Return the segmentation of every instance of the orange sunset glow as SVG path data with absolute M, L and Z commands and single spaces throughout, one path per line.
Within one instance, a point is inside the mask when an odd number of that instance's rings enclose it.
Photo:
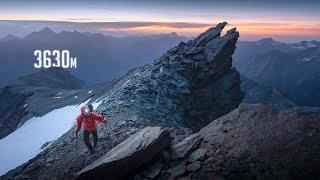
M 320 27 L 304 24 L 293 24 L 271 23 L 237 23 L 235 24 L 229 24 L 224 32 L 231 28 L 236 27 L 242 36 L 254 36 L 258 35 L 265 36 L 270 36 L 274 35 L 283 36 L 293 36 L 297 34 L 302 34 L 306 36 L 320 36 Z M 166 24 L 157 24 L 153 25 L 150 25 L 134 27 L 117 28 L 103 27 L 99 28 L 99 30 L 110 32 L 111 31 L 120 31 L 128 33 L 141 34 L 163 34 L 168 33 L 175 32 L 181 35 L 188 36 L 194 36 L 204 31 L 212 26 L 208 24 L 200 27 L 194 27 L 182 28 L 176 27 Z
M 178 35 L 187 36 L 195 36 L 218 23 L 225 21 L 229 23 L 226 29 L 236 27 L 240 34 L 240 40 L 256 40 L 261 38 L 270 37 L 279 38 L 286 41 L 292 41 L 312 39 L 320 39 L 320 23 L 319 4 L 316 0 L 308 3 L 297 1 L 254 1 L 250 0 L 242 1 L 172 1 L 168 2 L 146 1 L 125 1 L 125 3 L 94 0 L 90 3 L 80 2 L 63 2 L 59 0 L 41 3 L 33 0 L 22 8 L 14 3 L 14 0 L 2 4 L 0 7 L 0 21 L 18 21 L 35 22 L 37 25 L 42 23 L 41 27 L 50 27 L 58 32 L 72 27 L 71 30 L 95 32 L 113 36 L 118 36 L 160 34 L 176 32 Z M 64 23 L 70 23 L 68 27 L 62 27 Z M 52 25 L 45 24 L 45 22 L 53 22 Z M 28 34 L 22 30 L 16 30 L 25 34 Z M 27 29 L 31 25 L 22 28 Z M 11 30 L 8 29 L 8 34 Z
M 193 36 L 199 33 L 204 31 L 209 28 L 211 27 L 209 26 L 200 27 L 188 28 L 179 28 L 173 27 L 169 25 L 150 25 L 148 26 L 134 27 L 118 29 L 112 28 L 100 28 L 100 30 L 109 31 L 122 31 L 130 33 L 147 34 L 164 34 L 174 32 L 178 33 L 182 35 L 189 36 Z

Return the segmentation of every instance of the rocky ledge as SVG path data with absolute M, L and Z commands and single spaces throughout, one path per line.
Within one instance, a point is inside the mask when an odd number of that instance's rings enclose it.
M 101 178 L 108 179 L 115 179 L 120 178 L 126 175 L 131 172 L 132 173 L 141 166 L 152 160 L 155 156 L 159 155 L 164 149 L 168 148 L 171 140 L 170 136 L 169 131 L 165 130 L 161 130 L 160 127 L 147 127 L 133 135 L 125 141 L 119 144 L 107 153 L 97 160 L 83 169 L 76 175 L 77 179 L 97 179 Z

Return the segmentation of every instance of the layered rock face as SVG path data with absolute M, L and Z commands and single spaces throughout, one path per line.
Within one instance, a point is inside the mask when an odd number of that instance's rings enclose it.
M 109 109 L 119 108 L 119 100 L 128 106 L 133 106 L 141 116 L 150 117 L 155 121 L 159 121 L 164 123 L 191 128 L 195 130 L 204 126 L 210 122 L 208 119 L 212 120 L 236 108 L 243 98 L 244 94 L 240 91 L 240 81 L 239 74 L 236 70 L 232 68 L 232 57 L 239 34 L 235 29 L 229 30 L 222 38 L 220 34 L 226 23 L 220 23 L 215 27 L 209 29 L 194 39 L 186 43 L 182 42 L 177 46 L 167 52 L 153 63 L 131 71 L 127 74 L 132 78 L 122 78 L 122 86 L 118 86 L 115 92 L 109 95 L 99 108 L 100 111 L 108 113 Z
M 231 68 L 232 64 L 232 55 L 235 49 L 235 45 L 239 34 L 233 29 L 227 32 L 226 36 L 220 37 L 220 34 L 226 23 L 222 23 L 213 28 L 209 29 L 195 39 L 186 43 L 181 43 L 161 57 L 157 63 L 158 67 L 153 72 L 153 76 L 157 79 L 153 82 L 153 87 L 156 92 L 156 105 L 162 105 L 177 117 L 184 120 L 187 125 L 196 129 L 210 122 L 205 119 L 214 119 L 224 114 L 237 107 L 241 101 L 243 96 L 240 90 L 239 74 L 236 70 Z

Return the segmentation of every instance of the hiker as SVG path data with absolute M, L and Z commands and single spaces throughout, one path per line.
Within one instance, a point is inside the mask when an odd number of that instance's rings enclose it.
M 90 154 L 94 154 L 95 153 L 95 149 L 97 145 L 98 136 L 97 132 L 97 128 L 96 121 L 103 122 L 105 123 L 105 121 L 104 117 L 100 115 L 93 111 L 93 106 L 90 104 L 82 107 L 81 108 L 81 114 L 77 117 L 76 121 L 77 121 L 76 135 L 78 135 L 78 133 L 81 128 L 81 125 L 83 128 L 83 139 L 85 144 L 89 150 Z M 94 138 L 93 146 L 90 142 L 89 138 L 90 134 L 92 134 Z

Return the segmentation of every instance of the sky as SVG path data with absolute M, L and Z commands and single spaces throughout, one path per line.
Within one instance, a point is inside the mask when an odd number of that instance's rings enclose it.
M 44 0 L 30 0 L 26 1 L 18 0 L 0 0 L 0 20 L 49 21 L 64 21 L 80 23 L 106 22 L 106 26 L 94 26 L 98 31 L 109 32 L 121 32 L 125 34 L 154 34 L 175 32 L 181 35 L 190 36 L 194 36 L 219 22 L 227 21 L 230 27 L 237 27 L 240 33 L 240 39 L 247 40 L 252 40 L 266 37 L 270 37 L 286 39 L 320 39 L 320 0 L 270 0 L 266 1 L 250 0 L 230 0 L 226 1 L 210 0 L 157 0 L 119 0 L 115 1 L 105 0 L 68 0 L 56 0 L 52 1 Z

